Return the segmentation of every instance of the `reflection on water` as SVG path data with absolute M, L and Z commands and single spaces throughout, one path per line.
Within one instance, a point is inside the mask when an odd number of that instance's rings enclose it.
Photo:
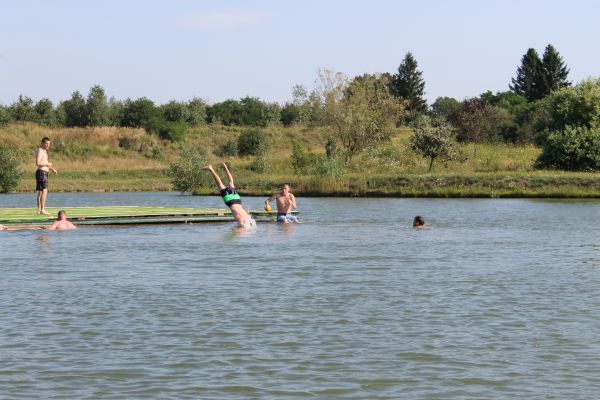
M 123 227 L 88 227 L 69 232 L 23 231 L 0 234 L 0 397 L 13 399 L 48 398 L 225 398 L 229 399 L 336 398 L 595 398 L 600 388 L 600 344 L 596 336 L 600 328 L 600 201 L 361 199 L 299 199 L 304 225 L 259 223 L 255 231 L 241 231 L 232 223 Z M 221 207 L 220 198 L 183 196 L 167 193 L 57 194 L 51 199 L 59 205 L 161 205 L 177 207 Z M 424 215 L 432 229 L 417 231 L 410 226 L 415 215 Z M 28 196 L 0 196 L 0 207 L 17 206 Z M 244 198 L 251 209 L 261 207 L 264 198 Z

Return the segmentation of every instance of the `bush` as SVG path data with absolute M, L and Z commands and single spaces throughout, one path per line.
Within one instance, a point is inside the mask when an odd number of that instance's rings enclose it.
M 567 126 L 564 130 L 552 132 L 549 134 L 544 144 L 542 153 L 537 160 L 537 167 L 542 168 L 554 168 L 578 171 L 596 171 L 600 170 L 600 128 L 573 127 Z
M 298 142 L 294 141 L 292 145 L 291 164 L 295 174 L 299 175 L 308 173 L 310 167 L 313 166 L 316 160 L 316 155 L 310 152 L 306 152 L 301 146 Z
M 421 116 L 415 123 L 414 128 L 414 134 L 410 140 L 410 144 L 411 148 L 424 157 L 429 159 L 429 171 L 431 171 L 435 160 L 441 160 L 446 166 L 448 161 L 452 160 L 457 158 L 457 151 L 456 140 L 450 126 L 443 122 L 439 121 L 436 123 L 432 124 L 428 117 Z
M 183 123 L 166 122 L 159 125 L 157 129 L 158 134 L 160 138 L 164 140 L 168 140 L 172 142 L 182 142 L 185 138 L 186 130 L 188 129 L 188 125 Z
M 257 155 L 262 154 L 266 151 L 267 147 L 267 142 L 266 137 L 263 132 L 259 129 L 250 129 L 241 133 L 238 139 L 238 153 L 240 156 L 249 155 Z
M 19 167 L 19 162 L 14 151 L 0 143 L 0 192 L 7 193 L 15 189 L 18 185 L 22 176 L 22 172 Z
M 6 125 L 13 120 L 12 119 L 10 112 L 5 108 L 1 106 L 0 107 L 0 126 Z
M 233 157 L 237 155 L 238 155 L 238 147 L 237 142 L 235 139 L 231 139 L 226 142 L 226 143 L 222 145 L 216 154 L 220 157 Z
M 203 168 L 207 163 L 203 153 L 197 150 L 189 148 L 186 148 L 181 151 L 179 159 L 175 163 L 171 163 L 168 174 L 175 189 L 182 193 L 192 191 L 192 189 L 200 187 L 209 187 L 212 178 Z

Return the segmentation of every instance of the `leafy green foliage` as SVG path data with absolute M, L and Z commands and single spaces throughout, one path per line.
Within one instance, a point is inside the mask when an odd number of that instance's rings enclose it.
M 459 108 L 461 103 L 457 100 L 453 98 L 449 97 L 438 97 L 435 101 L 431 106 L 431 114 L 436 118 L 443 118 L 447 119 L 451 114 Z
M 16 121 L 37 121 L 38 117 L 35 111 L 34 106 L 33 100 L 27 96 L 19 95 L 18 99 L 9 107 L 9 110 L 13 119 Z
M 398 101 L 386 90 L 387 84 L 384 77 L 376 76 L 366 76 L 362 79 L 355 79 L 350 83 L 343 74 L 327 71 L 321 71 L 319 79 L 320 84 L 319 93 L 327 117 L 327 121 L 332 130 L 334 135 L 342 145 L 345 159 L 348 163 L 357 154 L 368 147 L 390 139 L 399 120 L 404 114 L 404 104 Z
M 268 146 L 265 134 L 260 129 L 252 128 L 242 132 L 238 138 L 237 146 L 238 150 L 238 154 L 241 156 L 248 155 L 258 155 L 263 154 L 266 150 Z
M 10 192 L 16 188 L 21 180 L 22 174 L 19 165 L 20 164 L 15 152 L 7 146 L 0 144 L 0 191 L 6 193 Z
M 457 143 L 453 132 L 451 126 L 440 120 L 433 124 L 428 116 L 422 116 L 417 119 L 413 125 L 414 134 L 410 140 L 410 146 L 416 152 L 429 160 L 429 172 L 432 168 L 435 160 L 439 160 L 443 162 L 446 167 L 448 162 L 457 159 L 458 151 Z
M 503 125 L 510 123 L 510 117 L 507 112 L 498 107 L 494 106 L 479 98 L 472 98 L 462 102 L 461 106 L 450 115 L 449 122 L 456 128 L 458 133 L 457 138 L 460 141 L 470 142 L 491 141 L 497 140 L 501 131 Z
M 221 157 L 230 157 L 237 156 L 238 154 L 238 149 L 237 140 L 233 139 L 230 139 L 225 143 L 221 146 L 216 154 Z
M 421 113 L 427 111 L 427 104 L 424 95 L 425 82 L 422 77 L 422 72 L 418 70 L 418 63 L 412 54 L 408 52 L 399 66 L 398 71 L 392 78 L 389 85 L 389 89 L 394 96 L 407 100 L 407 110 L 412 113 Z
M 10 113 L 5 107 L 1 106 L 0 107 L 0 126 L 6 125 L 12 121 L 12 117 Z
M 595 127 L 600 125 L 600 78 L 595 79 L 589 79 L 582 82 L 573 87 L 566 87 L 557 91 L 552 93 L 546 100 L 545 104 L 552 117 L 552 123 L 549 129 L 562 129 L 568 126 L 582 126 L 590 128 Z
M 104 90 L 100 85 L 96 85 L 91 87 L 87 98 L 85 107 L 86 115 L 86 126 L 104 126 L 108 124 L 109 120 L 107 98 Z
M 163 121 L 162 116 L 159 110 L 152 101 L 144 97 L 134 100 L 127 99 L 124 104 L 122 121 L 121 122 L 122 126 L 131 127 L 144 128 L 148 131 L 156 131 L 161 125 Z
M 40 124 L 51 127 L 56 126 L 57 122 L 56 115 L 52 102 L 47 98 L 43 98 L 36 103 L 34 107 L 35 112 L 37 115 L 37 120 Z
M 86 126 L 86 102 L 84 98 L 78 90 L 72 93 L 71 99 L 64 101 L 59 105 L 64 113 L 64 122 L 65 126 L 70 127 L 82 127 Z
M 189 126 L 186 123 L 162 122 L 156 129 L 160 138 L 164 140 L 168 140 L 172 142 L 180 142 L 184 140 L 186 132 Z
M 238 101 L 230 99 L 220 103 L 214 104 L 208 111 L 208 122 L 219 122 L 225 125 L 251 126 L 260 127 L 266 127 L 272 122 L 280 120 L 280 111 L 279 106 L 273 103 L 266 103 L 255 97 L 248 96 Z
M 178 160 L 170 165 L 168 174 L 175 189 L 182 193 L 191 191 L 195 188 L 210 186 L 210 176 L 202 168 L 208 163 L 202 151 L 190 148 L 184 148 L 181 152 Z
M 589 171 L 600 171 L 600 128 L 595 128 L 591 129 L 583 126 L 575 127 L 568 126 L 564 129 L 550 133 L 544 144 L 542 154 L 538 157 L 537 166 L 541 168 L 555 168 L 568 170 Z

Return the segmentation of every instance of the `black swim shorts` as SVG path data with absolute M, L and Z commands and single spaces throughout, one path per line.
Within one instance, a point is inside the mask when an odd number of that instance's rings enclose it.
M 241 204 L 241 199 L 239 195 L 236 191 L 234 187 L 226 187 L 220 191 L 220 193 L 226 205 L 229 207 L 234 204 Z
M 37 169 L 35 174 L 36 180 L 36 191 L 41 191 L 48 188 L 48 171 L 40 170 L 42 169 Z

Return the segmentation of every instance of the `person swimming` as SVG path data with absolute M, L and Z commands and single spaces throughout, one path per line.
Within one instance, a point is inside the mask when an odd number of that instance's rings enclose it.
M 417 229 L 421 229 L 430 228 L 430 226 L 426 226 L 425 223 L 424 218 L 421 216 L 415 216 L 413 222 L 413 227 Z

